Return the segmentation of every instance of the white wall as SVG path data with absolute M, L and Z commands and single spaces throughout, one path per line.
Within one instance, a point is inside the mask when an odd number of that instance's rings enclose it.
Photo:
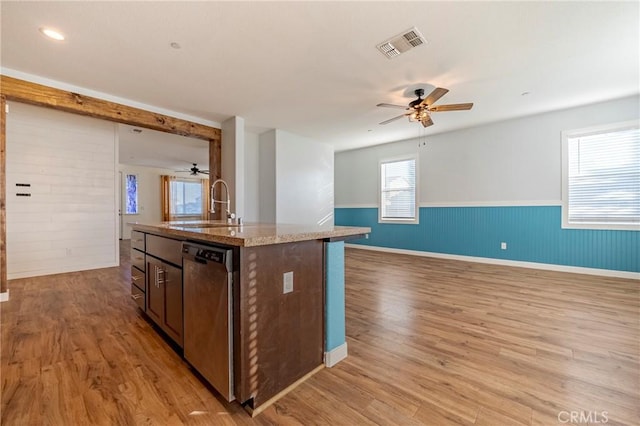
M 333 225 L 334 213 L 334 151 L 332 146 L 314 141 L 282 130 L 276 130 L 276 223 Z
M 113 266 L 119 263 L 116 226 L 119 189 L 117 183 L 117 132 L 113 123 L 47 109 L 11 102 L 7 122 L 7 160 L 6 164 L 7 182 L 7 267 L 9 279 Z M 15 193 L 31 193 L 31 197 L 18 197 Z M 17 187 L 15 183 L 29 183 L 31 187 Z
M 258 222 L 260 219 L 260 187 L 259 164 L 260 160 L 259 151 L 259 137 L 257 134 L 245 131 L 245 158 L 244 169 L 245 173 L 244 178 L 245 189 L 244 210 L 244 220 L 247 222 Z
M 176 175 L 173 170 L 140 166 L 120 164 L 119 169 L 125 177 L 126 174 L 135 174 L 138 178 L 138 198 L 139 214 L 135 215 L 126 215 L 123 208 L 122 223 L 122 239 L 131 239 L 131 227 L 126 224 L 134 222 L 150 223 L 162 221 L 161 196 L 161 175 Z M 120 193 L 124 194 L 123 186 Z
M 245 201 L 245 138 L 244 119 L 241 117 L 233 117 L 222 123 L 222 129 L 221 175 L 227 184 L 231 201 L 229 208 L 231 213 L 235 213 L 237 217 L 244 217 Z M 217 200 L 223 200 L 224 190 L 221 185 L 215 188 L 215 195 Z M 224 205 L 216 204 L 216 209 L 219 207 L 224 208 Z
M 276 130 L 270 130 L 259 135 L 258 149 L 259 155 L 259 169 L 258 173 L 259 177 L 259 221 L 265 223 L 276 223 Z
M 322 224 L 333 225 L 334 211 L 334 170 L 334 152 L 332 147 L 279 129 L 265 131 L 258 136 L 246 138 L 245 151 L 245 182 L 248 194 L 253 194 L 256 187 L 256 193 L 245 200 L 246 204 L 248 199 L 256 200 L 260 208 L 254 210 L 258 221 L 265 223 Z M 247 217 L 250 222 L 254 219 Z
M 532 204 L 561 203 L 561 131 L 638 118 L 640 98 L 636 96 L 616 100 L 495 123 L 426 137 L 426 144 L 422 146 L 423 139 L 404 141 L 356 150 L 337 153 L 335 161 L 336 206 L 377 206 L 378 160 L 385 158 L 419 152 L 420 202 L 424 205 Z
M 357 207 L 375 207 L 377 203 L 378 179 L 378 168 L 380 159 L 391 158 L 417 152 L 417 141 L 403 141 L 387 144 L 379 145 L 369 148 L 335 153 L 335 201 L 336 207 L 346 206 Z

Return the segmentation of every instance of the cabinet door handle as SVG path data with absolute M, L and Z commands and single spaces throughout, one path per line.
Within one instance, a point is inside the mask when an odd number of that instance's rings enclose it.
M 131 297 L 133 300 L 137 300 L 143 297 L 143 295 L 141 294 L 134 294 L 136 295 L 131 295 Z
M 163 269 L 161 268 L 162 267 L 158 268 L 158 284 L 164 284 L 166 281 L 166 273 L 167 271 Z
M 143 277 L 139 276 L 133 276 L 130 278 L 134 281 L 137 281 L 141 279 Z
M 155 275 L 155 279 L 154 284 L 158 289 L 159 285 L 159 269 L 157 265 L 154 265 Z

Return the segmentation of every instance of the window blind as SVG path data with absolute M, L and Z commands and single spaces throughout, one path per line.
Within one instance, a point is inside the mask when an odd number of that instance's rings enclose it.
M 568 223 L 614 224 L 619 225 L 640 224 L 640 130 L 636 127 L 591 134 L 570 136 L 567 140 L 568 144 Z
M 414 159 L 381 163 L 381 219 L 415 219 L 416 215 L 416 159 Z

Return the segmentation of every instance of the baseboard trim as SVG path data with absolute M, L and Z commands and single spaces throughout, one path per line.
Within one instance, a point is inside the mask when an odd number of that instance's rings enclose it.
M 345 244 L 345 247 L 359 249 L 411 255 L 417 256 L 438 258 L 471 262 L 536 269 L 563 272 L 620 278 L 631 279 L 640 279 L 640 273 L 634 272 L 592 268 L 542 263 L 480 257 L 421 251 L 381 247 L 356 244 Z
M 244 407 L 246 411 L 250 414 L 253 419 L 255 417 L 279 399 L 284 396 L 299 385 L 315 374 L 326 367 L 324 365 L 320 365 L 281 391 L 277 394 L 261 405 L 257 407 L 252 409 L 251 407 L 247 406 Z
M 333 367 L 348 356 L 347 345 L 346 342 L 341 345 L 335 348 L 330 351 L 324 353 L 324 362 L 326 367 Z
M 0 293 L 0 302 L 5 302 L 9 300 L 9 289 L 7 289 L 6 292 Z
M 445 208 L 466 207 L 519 207 L 542 206 L 562 206 L 562 200 L 513 200 L 507 201 L 503 200 L 501 201 L 427 201 L 419 202 L 419 208 L 426 208 L 441 207 Z M 361 204 L 336 204 L 333 208 L 340 209 L 345 209 L 368 208 L 379 209 L 379 204 L 371 204 L 363 203 Z
M 37 276 L 53 275 L 91 270 L 115 267 L 119 266 L 119 261 L 115 262 L 109 262 L 75 266 L 64 267 L 58 270 L 47 270 L 25 271 L 12 273 L 8 273 L 8 280 L 28 278 L 39 277 Z

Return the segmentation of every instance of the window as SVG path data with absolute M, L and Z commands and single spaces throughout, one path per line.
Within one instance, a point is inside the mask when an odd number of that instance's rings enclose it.
M 404 223 L 418 223 L 417 192 L 416 178 L 417 174 L 417 161 L 415 157 L 406 158 L 382 161 L 379 168 L 380 174 L 380 197 L 379 222 Z
M 202 181 L 172 180 L 170 189 L 171 197 L 170 210 L 172 216 L 199 216 L 203 214 L 202 189 Z
M 137 175 L 133 174 L 127 174 L 125 180 L 126 199 L 125 214 L 138 214 L 138 186 Z
M 615 229 L 639 229 L 640 221 L 640 139 L 639 120 L 591 128 L 563 132 L 563 228 Z
M 173 220 L 196 219 L 206 219 L 207 215 L 208 193 L 208 180 L 180 178 L 166 176 L 162 176 L 162 194 L 163 216 L 163 221 Z

